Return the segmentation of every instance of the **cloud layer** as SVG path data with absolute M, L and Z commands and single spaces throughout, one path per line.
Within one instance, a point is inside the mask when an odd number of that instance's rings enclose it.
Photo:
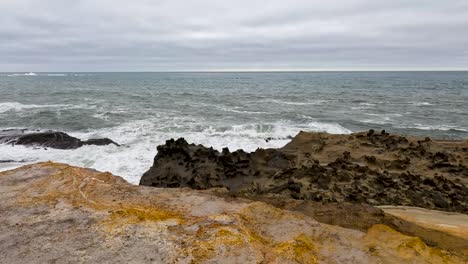
M 0 71 L 167 71 L 204 70 L 325 70 L 408 69 L 468 69 L 468 0 L 411 0 L 378 1 L 372 0 L 322 1 L 310 0 L 230 1 L 204 0 L 193 1 L 107 0 L 87 0 L 73 1 L 51 0 L 17 0 L 13 1 L 0 1 Z

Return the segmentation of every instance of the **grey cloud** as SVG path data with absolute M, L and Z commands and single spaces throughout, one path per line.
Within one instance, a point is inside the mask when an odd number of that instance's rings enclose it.
M 296 0 L 284 1 L 277 0 L 269 1 L 250 0 L 228 1 L 205 0 L 195 1 L 103 0 L 97 1 L 18 0 L 0 2 L 2 13 L 0 17 L 0 71 L 151 71 L 257 69 L 267 70 L 382 69 L 468 69 L 467 45 L 468 41 L 468 3 L 464 0 L 441 1 L 437 0 L 389 1 L 361 0 L 337 1 Z

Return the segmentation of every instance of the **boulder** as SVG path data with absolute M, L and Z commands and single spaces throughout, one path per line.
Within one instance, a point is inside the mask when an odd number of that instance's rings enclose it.
M 0 143 L 6 144 L 19 145 L 31 146 L 60 149 L 75 149 L 80 147 L 84 145 L 106 145 L 113 144 L 120 146 L 113 141 L 107 138 L 96 139 L 92 139 L 85 141 L 79 139 L 71 136 L 63 132 L 51 131 L 34 131 L 22 129 L 18 130 L 6 130 L 0 131 Z

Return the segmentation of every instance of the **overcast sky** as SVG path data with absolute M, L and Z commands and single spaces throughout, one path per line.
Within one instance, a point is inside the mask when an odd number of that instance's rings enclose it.
M 326 0 L 239 0 L 233 1 L 211 0 L 173 0 L 167 1 L 129 0 L 0 0 L 0 71 L 193 71 L 216 70 L 341 70 L 468 69 L 468 0 Z

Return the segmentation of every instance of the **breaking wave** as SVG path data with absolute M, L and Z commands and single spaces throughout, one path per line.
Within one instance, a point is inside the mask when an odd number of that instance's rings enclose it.
M 296 124 L 286 121 L 282 122 L 258 124 L 257 123 L 223 126 L 204 125 L 200 123 L 193 123 L 182 128 L 160 123 L 155 120 L 141 120 L 125 123 L 119 126 L 82 132 L 72 132 L 71 135 L 85 140 L 90 138 L 107 137 L 119 143 L 121 148 L 113 145 L 103 146 L 86 146 L 73 150 L 66 150 L 35 148 L 20 146 L 0 145 L 0 160 L 27 160 L 27 163 L 52 160 L 78 166 L 88 167 L 103 171 L 107 171 L 123 177 L 131 183 L 137 184 L 142 174 L 151 166 L 153 159 L 157 152 L 156 147 L 171 138 L 183 137 L 189 142 L 210 146 L 218 150 L 227 147 L 232 150 L 243 149 L 250 152 L 258 148 L 275 148 L 282 147 L 290 141 L 290 137 L 294 136 L 301 131 L 319 131 L 346 134 L 352 132 L 336 123 L 312 122 L 305 124 Z M 0 169 L 14 168 L 26 163 L 3 163 Z M 173 121 L 178 124 L 187 123 L 187 120 L 180 119 Z

